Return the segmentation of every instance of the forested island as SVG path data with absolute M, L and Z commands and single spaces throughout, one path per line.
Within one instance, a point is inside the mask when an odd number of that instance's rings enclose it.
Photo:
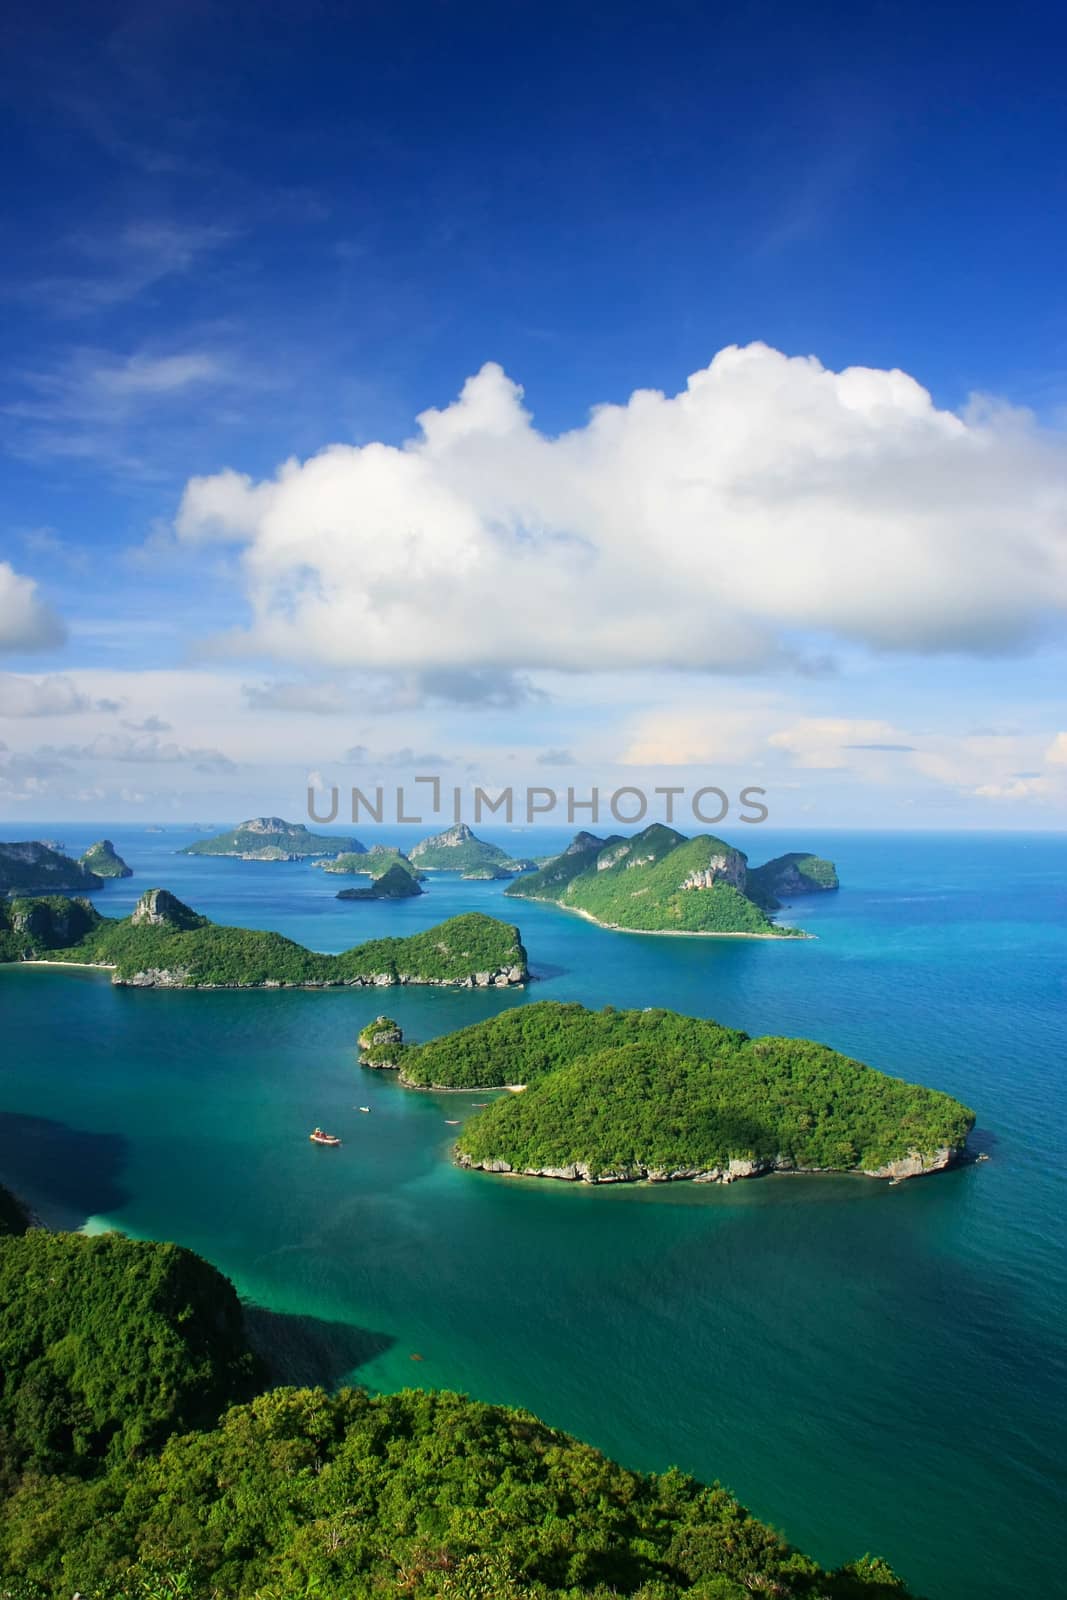
M 405 938 L 376 938 L 333 956 L 311 951 L 275 932 L 217 925 L 191 909 L 165 889 L 152 889 L 143 894 L 130 918 L 104 918 L 89 901 L 58 896 L 15 900 L 0 905 L 0 960 L 66 962 L 110 968 L 113 984 L 160 988 L 248 988 L 362 986 L 424 984 L 469 987 L 500 987 L 528 981 L 527 958 L 517 928 L 479 913 L 463 914 Z
M 411 868 L 398 861 L 373 878 L 370 886 L 359 888 L 350 888 L 338 891 L 336 898 L 342 900 L 383 900 L 408 898 L 420 895 L 424 892 Z
M 909 1600 L 903 1584 L 883 1561 L 870 1556 L 828 1572 L 749 1514 L 728 1492 L 672 1469 L 656 1475 L 631 1472 L 527 1412 L 430 1390 L 374 1397 L 359 1389 L 269 1388 L 270 1366 L 252 1349 L 233 1284 L 192 1252 L 172 1244 L 23 1230 L 19 1208 L 0 1190 L 0 1218 L 14 1218 L 0 1242 L 0 1342 L 5 1380 L 0 1395 L 0 1589 L 14 1600 L 155 1600 L 263 1600 L 318 1595 L 358 1600 L 401 1594 L 423 1600 L 746 1600 L 755 1592 L 790 1600 Z
M 537 864 L 524 858 L 513 858 L 503 849 L 477 837 L 466 823 L 460 823 L 438 834 L 422 840 L 410 850 L 410 861 L 419 869 L 425 871 L 459 871 L 468 876 L 482 873 L 482 869 L 496 868 L 498 876 L 510 876 L 533 869 Z
M 278 817 L 260 817 L 247 820 L 231 830 L 183 847 L 180 854 L 235 857 L 246 860 L 277 861 L 293 861 L 315 856 L 334 856 L 342 852 L 357 854 L 366 854 L 364 845 L 357 838 L 312 833 L 304 824 L 294 824 Z
M 397 848 L 381 845 L 375 845 L 363 853 L 343 852 L 333 858 L 316 860 L 313 865 L 318 869 L 331 874 L 368 876 L 377 879 L 397 865 L 408 872 L 418 881 L 424 881 L 427 875 L 415 867 L 409 857 Z
M 507 886 L 506 895 L 548 901 L 579 912 L 605 927 L 630 931 L 744 935 L 759 937 L 805 937 L 800 929 L 776 924 L 769 913 L 779 908 L 778 893 L 803 894 L 838 888 L 834 864 L 809 855 L 787 855 L 749 872 L 746 855 L 712 834 L 688 838 L 664 824 L 654 823 L 631 838 L 603 838 L 581 831 L 561 855 Z
M 124 879 L 133 876 L 132 868 L 116 853 L 112 840 L 105 838 L 95 843 L 86 850 L 79 859 L 81 865 L 101 879 Z
M 402 1081 L 412 1087 L 458 1089 L 522 1088 L 524 1092 L 498 1098 L 466 1123 L 455 1147 L 461 1164 L 496 1172 L 604 1183 L 636 1180 L 725 1182 L 769 1172 L 847 1172 L 897 1180 L 943 1169 L 962 1152 L 975 1114 L 946 1094 L 894 1078 L 812 1041 L 778 1037 L 758 1037 L 664 1009 L 591 1011 L 578 1004 L 546 1001 L 520 1007 L 419 1046 L 405 1045 L 392 1019 L 378 1019 L 361 1042 L 364 1065 L 399 1069 Z

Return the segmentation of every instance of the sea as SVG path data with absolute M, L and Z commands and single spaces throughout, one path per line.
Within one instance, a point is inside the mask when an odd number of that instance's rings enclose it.
M 785 849 L 809 848 L 837 862 L 842 889 L 795 902 L 784 915 L 816 936 L 807 941 L 661 937 L 610 932 L 550 906 L 503 898 L 503 886 L 435 874 L 422 898 L 392 903 L 337 901 L 338 879 L 305 862 L 272 864 L 180 856 L 194 828 L 51 822 L 32 830 L 76 852 L 106 834 L 136 873 L 95 895 L 100 911 L 124 916 L 146 888 L 162 885 L 217 921 L 273 929 L 324 952 L 477 908 L 519 924 L 536 979 L 523 991 L 185 992 L 114 989 L 105 973 L 0 967 L 0 1177 L 50 1226 L 180 1241 L 232 1278 L 280 1381 L 361 1384 L 374 1391 L 440 1386 L 530 1410 L 638 1470 L 677 1468 L 724 1485 L 795 1544 L 831 1565 L 875 1551 L 929 1600 L 1063 1593 L 1067 1146 L 1067 835 L 760 831 L 736 842 L 757 862 Z M 771 1177 L 733 1184 L 593 1187 L 465 1172 L 451 1163 L 452 1121 L 471 1114 L 470 1097 L 416 1093 L 357 1065 L 356 1033 L 384 1008 L 417 1040 L 541 999 L 673 1008 L 757 1033 L 813 1037 L 887 1072 L 953 1093 L 977 1112 L 972 1148 L 990 1159 L 897 1186 L 854 1177 Z M 563 831 L 479 830 L 516 854 L 547 854 L 567 841 Z M 316 1122 L 344 1138 L 340 1150 L 313 1148 L 306 1135 Z M 409 845 L 415 839 L 373 828 L 360 835 Z

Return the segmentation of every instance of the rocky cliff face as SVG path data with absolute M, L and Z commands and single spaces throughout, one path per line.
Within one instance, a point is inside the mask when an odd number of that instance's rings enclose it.
M 414 860 L 433 849 L 442 848 L 456 848 L 472 842 L 475 837 L 467 823 L 461 823 L 435 836 L 427 837 L 414 846 L 410 852 L 410 858 Z
M 745 858 L 738 852 L 729 850 L 710 857 L 705 867 L 690 872 L 679 887 L 686 890 L 712 887 L 715 883 L 726 882 L 743 893 L 745 889 L 747 872 Z
M 166 889 L 156 888 L 147 891 L 140 897 L 130 919 L 132 926 L 167 926 L 182 929 L 204 926 L 207 919 L 196 913 Z

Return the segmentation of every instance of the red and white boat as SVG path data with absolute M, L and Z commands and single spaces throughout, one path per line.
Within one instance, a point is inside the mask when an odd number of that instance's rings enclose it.
M 326 1132 L 317 1126 L 309 1135 L 310 1141 L 321 1145 L 332 1146 L 340 1146 L 342 1141 L 338 1136 L 332 1135 Z

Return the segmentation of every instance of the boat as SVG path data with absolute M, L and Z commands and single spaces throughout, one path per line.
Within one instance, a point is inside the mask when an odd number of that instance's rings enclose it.
M 447 1125 L 454 1126 L 459 1125 L 459 1119 L 445 1119 Z
M 317 1126 L 309 1136 L 310 1141 L 320 1145 L 333 1146 L 340 1146 L 342 1142 L 340 1137 L 327 1133 Z
M 486 1103 L 473 1103 L 472 1109 L 482 1109 L 487 1108 L 489 1103 L 485 1102 Z
M 369 1114 L 371 1109 L 369 1106 L 359 1106 L 358 1109 L 360 1112 Z

